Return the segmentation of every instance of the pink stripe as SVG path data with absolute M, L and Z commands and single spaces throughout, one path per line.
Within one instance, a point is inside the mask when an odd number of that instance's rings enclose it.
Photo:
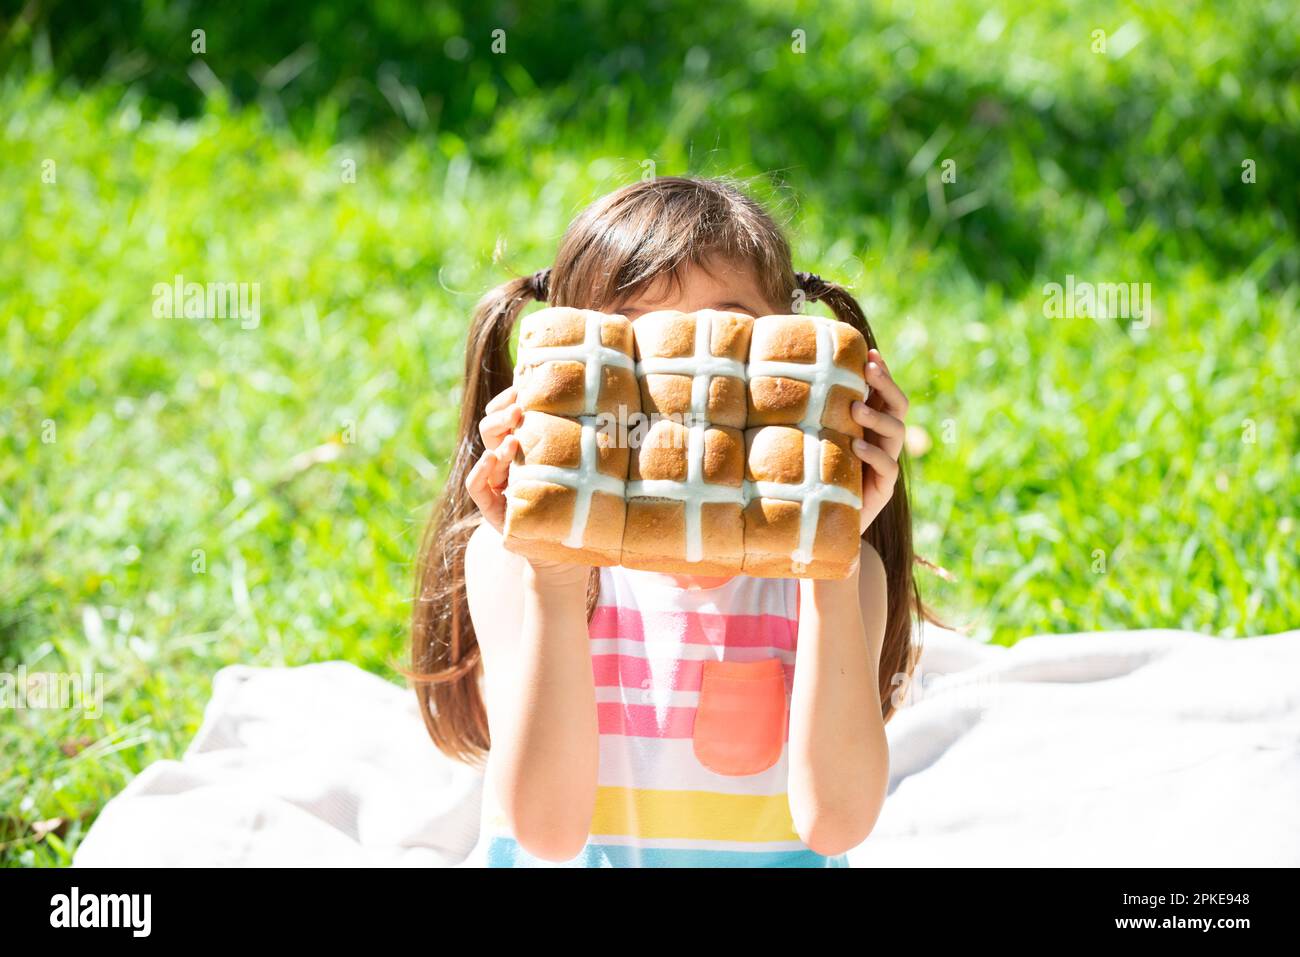
M 704 665 L 704 660 L 652 660 L 630 655 L 614 654 L 592 654 L 595 687 L 621 687 L 629 690 L 630 695 L 636 695 L 637 689 L 700 692 Z M 788 693 L 793 689 L 793 664 L 783 663 Z M 657 674 L 651 671 L 653 666 L 661 669 Z M 662 670 L 666 665 L 670 667 L 666 673 Z
M 615 735 L 650 738 L 691 738 L 693 734 L 696 709 L 692 707 L 670 707 L 660 710 L 653 705 L 636 705 L 613 702 L 597 702 L 598 733 L 602 735 Z M 790 715 L 787 709 L 785 728 L 785 741 L 789 740 Z
M 732 647 L 771 647 L 781 650 L 794 650 L 797 636 L 797 620 L 770 614 L 744 614 L 728 615 L 699 612 L 642 612 L 624 607 L 604 605 L 595 609 L 589 628 L 589 637 L 595 639 L 621 639 L 644 642 L 647 634 L 658 640 L 673 640 L 685 643 Z
M 626 705 L 615 702 L 598 702 L 597 706 L 599 734 L 659 738 L 688 738 L 692 736 L 696 709 L 692 707 L 668 707 L 661 712 L 653 705 Z

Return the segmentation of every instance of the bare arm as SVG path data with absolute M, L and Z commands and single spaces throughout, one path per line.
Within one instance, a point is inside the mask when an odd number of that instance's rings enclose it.
M 513 432 L 523 417 L 512 386 L 491 400 L 479 425 L 486 449 L 465 482 L 484 519 L 469 538 L 465 562 L 467 600 L 483 660 L 483 687 L 491 741 L 486 773 L 514 835 L 524 849 L 539 858 L 558 862 L 578 855 L 589 833 L 596 793 L 598 741 L 594 684 L 586 620 L 587 566 L 531 561 L 504 549 L 500 530 L 506 513 L 504 490 L 518 441 Z
M 808 846 L 826 855 L 840 854 L 862 842 L 874 827 L 888 791 L 889 760 L 878 678 L 888 603 L 886 575 L 880 555 L 863 541 L 856 570 L 843 581 L 800 581 L 800 612 L 794 688 L 791 701 L 789 802 L 797 831 Z M 850 414 L 864 429 L 864 438 L 854 440 L 853 449 L 864 465 L 860 529 L 865 532 L 894 495 L 906 430 L 907 396 L 895 382 L 879 350 L 871 348 L 863 375 L 872 388 L 867 400 L 853 402 Z
M 878 681 L 878 671 L 886 617 L 887 592 L 884 565 L 874 548 L 864 541 L 856 572 L 842 580 L 801 580 L 799 621 L 794 685 L 792 690 L 789 753 L 789 802 L 796 829 L 804 843 L 821 854 L 838 855 L 860 844 L 874 827 L 887 794 L 889 760 Z

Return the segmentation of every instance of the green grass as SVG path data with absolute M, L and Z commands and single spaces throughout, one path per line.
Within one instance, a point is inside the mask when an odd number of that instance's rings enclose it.
M 1158 626 L 1249 636 L 1300 623 L 1295 538 L 1300 490 L 1295 147 L 1300 118 L 1293 23 L 1274 5 L 1230 21 L 1202 8 L 1176 22 L 1160 11 L 1040 14 L 1029 4 L 998 33 L 973 4 L 907 19 L 888 9 L 859 34 L 811 29 L 814 56 L 790 61 L 787 22 L 765 4 L 756 10 L 772 49 L 719 47 L 710 64 L 686 67 L 646 41 L 669 65 L 601 85 L 584 67 L 546 82 L 514 72 L 500 83 L 518 89 L 459 126 L 341 139 L 337 102 L 286 125 L 265 104 L 236 109 L 221 98 L 183 119 L 134 85 L 66 86 L 38 69 L 11 73 L 0 86 L 5 155 L 0 180 L 0 670 L 103 672 L 106 713 L 97 721 L 53 710 L 0 712 L 0 858 L 9 865 L 64 864 L 101 805 L 149 762 L 180 755 L 200 721 L 214 671 L 227 664 L 279 665 L 342 658 L 395 680 L 403 656 L 413 551 L 453 443 L 467 314 L 479 293 L 507 275 L 490 257 L 500 236 L 516 273 L 546 265 L 569 218 L 591 198 L 640 176 L 646 157 L 662 172 L 768 174 L 753 186 L 788 218 L 798 266 L 850 283 L 859 293 L 932 447 L 912 462 L 918 547 L 953 579 L 922 572 L 924 594 L 948 618 L 1003 644 L 1033 633 Z M 1118 321 L 1045 318 L 1042 285 L 1069 275 L 1095 282 L 1151 282 L 1157 315 L 1146 331 Z M 180 274 L 188 280 L 259 282 L 262 323 L 154 318 L 152 286 Z M 1087 49 L 1093 22 L 1114 32 L 1130 21 L 1144 38 L 1127 56 L 1097 56 Z M 933 163 L 951 155 L 960 173 L 939 203 L 926 181 Z M 1240 183 L 1240 157 L 1259 160 L 1259 182 Z M 343 160 L 356 160 L 357 182 L 340 181 Z M 43 160 L 56 161 L 57 183 L 41 182 Z

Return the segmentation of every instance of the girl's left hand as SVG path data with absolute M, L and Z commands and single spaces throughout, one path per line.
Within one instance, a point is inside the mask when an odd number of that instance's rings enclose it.
M 892 378 L 879 351 L 870 349 L 864 377 L 871 392 L 866 402 L 854 401 L 851 410 L 852 419 L 866 429 L 865 439 L 855 439 L 852 444 L 855 452 L 865 465 L 863 480 L 861 520 L 861 532 L 865 532 L 892 497 L 899 472 L 899 459 L 905 439 L 904 418 L 909 406 L 909 400 Z

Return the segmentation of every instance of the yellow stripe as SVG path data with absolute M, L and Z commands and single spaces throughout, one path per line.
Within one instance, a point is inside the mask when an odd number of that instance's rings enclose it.
M 668 838 L 765 842 L 799 840 L 793 825 L 786 794 L 766 795 L 748 795 L 698 791 L 637 789 L 603 786 L 598 788 L 591 829 L 594 835 L 624 835 L 645 838 Z
M 794 828 L 786 794 L 768 795 L 742 795 L 697 791 L 636 789 L 602 786 L 597 789 L 591 835 L 622 835 L 643 838 L 668 838 L 762 842 L 800 840 Z M 487 828 L 509 835 L 509 825 L 499 807 L 492 807 L 484 822 Z

